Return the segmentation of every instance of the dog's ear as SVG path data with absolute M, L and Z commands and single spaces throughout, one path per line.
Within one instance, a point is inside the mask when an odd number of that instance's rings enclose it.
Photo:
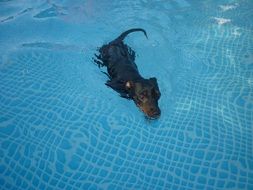
M 153 77 L 149 79 L 153 84 L 155 88 L 156 93 L 158 97 L 158 100 L 160 98 L 161 94 L 158 86 L 157 79 L 154 77 Z
M 149 79 L 155 86 L 159 86 L 157 84 L 157 79 L 154 77 L 153 77 Z
M 131 81 L 127 81 L 125 85 L 126 89 L 128 90 L 133 88 L 134 87 L 134 83 Z

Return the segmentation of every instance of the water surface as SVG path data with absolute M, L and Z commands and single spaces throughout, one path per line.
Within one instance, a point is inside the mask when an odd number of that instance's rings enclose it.
M 37 1 L 29 1 L 0 0 L 0 139 L 0 184 L 2 189 L 130 189 L 253 189 L 253 29 L 253 2 L 249 0 L 241 1 L 236 0 L 206 1 L 173 0 L 169 1 L 138 0 L 134 1 L 113 0 Z M 140 33 L 131 34 L 125 41 L 137 52 L 136 62 L 142 75 L 147 78 L 157 77 L 162 95 L 159 103 L 163 114 L 158 120 L 148 121 L 132 102 L 119 97 L 115 92 L 104 85 L 107 78 L 93 62 L 92 58 L 97 48 L 117 37 L 120 33 L 134 27 L 142 27 L 148 32 L 148 40 Z

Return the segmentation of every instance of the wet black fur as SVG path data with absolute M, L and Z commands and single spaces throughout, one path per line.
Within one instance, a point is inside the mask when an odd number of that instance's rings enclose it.
M 131 29 L 123 33 L 117 38 L 111 42 L 99 48 L 99 55 L 95 55 L 97 59 L 93 60 L 99 65 L 99 67 L 106 65 L 109 79 L 105 84 L 110 87 L 119 93 L 122 97 L 131 99 L 133 96 L 133 91 L 129 91 L 125 86 L 127 81 L 142 81 L 143 77 L 141 76 L 135 63 L 135 52 L 128 46 L 123 42 L 124 38 L 130 33 L 134 32 L 139 31 L 143 32 L 146 37 L 147 37 L 146 31 L 140 28 L 134 28 L 136 29 Z

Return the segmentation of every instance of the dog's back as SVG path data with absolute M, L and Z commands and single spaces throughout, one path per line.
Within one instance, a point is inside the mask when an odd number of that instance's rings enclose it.
M 125 44 L 124 43 L 123 41 L 128 34 L 139 31 L 143 32 L 146 37 L 147 37 L 146 31 L 144 29 L 138 28 L 134 28 L 136 29 L 131 29 L 124 32 L 118 37 L 114 40 L 107 44 L 102 46 L 99 50 L 100 55 L 96 57 L 103 62 L 102 63 L 100 62 L 102 66 L 112 67 L 119 64 L 123 65 L 121 64 L 134 64 L 134 67 L 138 68 L 137 67 L 134 62 L 135 58 L 135 53 L 130 47 Z

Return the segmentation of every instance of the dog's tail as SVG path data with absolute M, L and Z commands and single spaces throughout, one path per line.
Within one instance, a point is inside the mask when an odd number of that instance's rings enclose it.
M 147 34 L 145 30 L 141 28 L 134 28 L 129 30 L 128 30 L 124 32 L 117 38 L 111 42 L 109 43 L 112 44 L 118 43 L 122 41 L 123 41 L 126 36 L 131 33 L 134 32 L 140 31 L 143 32 L 146 37 L 147 38 L 148 38 Z

